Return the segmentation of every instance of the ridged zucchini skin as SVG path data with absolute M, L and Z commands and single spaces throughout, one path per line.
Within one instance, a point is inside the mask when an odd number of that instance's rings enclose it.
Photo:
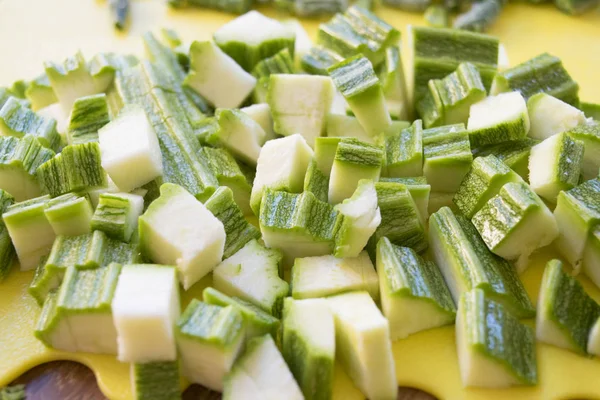
M 472 151 L 474 157 L 483 157 L 493 155 L 522 177 L 525 181 L 529 181 L 529 165 L 528 167 L 530 152 L 532 147 L 540 141 L 530 138 L 526 138 L 521 140 L 511 141 L 481 147 L 473 148 Z
M 14 97 L 10 97 L 0 109 L 0 133 L 3 136 L 13 136 L 17 138 L 23 138 L 26 134 L 36 138 L 42 146 L 55 151 L 60 147 L 61 139 L 56 129 L 56 120 L 40 116 L 28 108 L 23 106 L 19 100 Z
M 70 144 L 77 144 L 91 142 L 98 142 L 98 130 L 110 121 L 109 108 L 106 96 L 105 93 L 94 95 L 80 98 L 75 101 L 71 112 L 69 124 L 67 130 L 67 137 Z
M 3 220 L 0 219 L 0 283 L 8 274 L 13 264 L 15 256 L 15 250 Z M 2 189 L 0 189 L 0 215 L 4 213 L 8 207 L 14 204 L 14 199 L 9 193 Z
M 310 48 L 312 49 L 302 57 L 301 66 L 305 72 L 316 75 L 328 75 L 328 69 L 333 66 L 343 61 L 345 58 L 334 51 L 322 46 L 317 45 Z
M 177 400 L 181 398 L 179 361 L 170 361 L 146 363 L 131 363 L 131 373 L 133 386 L 134 396 L 136 400 Z
M 567 134 L 572 138 L 583 143 L 585 150 L 583 156 L 583 178 L 586 180 L 592 179 L 598 176 L 598 172 L 600 169 L 600 120 L 589 123 L 582 124 L 568 131 Z
M 413 177 L 423 175 L 423 129 L 421 120 L 416 120 L 410 127 L 391 134 L 386 136 L 385 140 L 386 154 L 386 159 L 385 166 L 383 171 L 386 177 Z

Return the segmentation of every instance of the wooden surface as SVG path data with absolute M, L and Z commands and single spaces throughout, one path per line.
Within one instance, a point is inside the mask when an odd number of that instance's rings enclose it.
M 26 384 L 26 400 L 102 400 L 106 399 L 97 386 L 95 377 L 90 369 L 80 364 L 73 362 L 59 361 L 45 364 L 37 367 L 24 374 L 13 383 Z M 201 386 L 193 385 L 184 392 L 183 400 L 220 400 L 220 393 L 211 392 Z M 399 388 L 398 400 L 436 400 L 436 398 L 422 391 L 409 388 Z

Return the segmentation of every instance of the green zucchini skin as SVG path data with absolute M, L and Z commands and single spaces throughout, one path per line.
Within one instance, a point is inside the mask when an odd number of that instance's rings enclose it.
M 136 400 L 176 400 L 181 398 L 179 361 L 168 361 L 160 362 L 141 363 L 131 363 L 131 373 L 133 384 L 134 395 Z

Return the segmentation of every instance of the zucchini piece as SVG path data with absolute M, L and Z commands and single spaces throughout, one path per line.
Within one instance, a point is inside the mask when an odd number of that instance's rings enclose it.
M 19 384 L 17 385 L 13 385 L 4 387 L 0 391 L 0 397 L 4 400 L 23 400 L 26 398 L 25 385 L 23 384 Z
M 385 51 L 385 60 L 383 64 L 382 69 L 379 73 L 379 77 L 383 90 L 388 110 L 394 119 L 406 120 L 412 113 L 412 104 L 410 104 L 408 97 L 407 89 L 400 51 L 400 46 L 388 46 Z
M 260 80 L 262 78 L 275 74 L 293 74 L 294 72 L 293 56 L 287 47 L 286 47 L 271 56 L 261 59 L 251 70 L 253 76 Z
M 38 167 L 36 174 L 42 192 L 47 193 L 54 197 L 70 192 L 83 191 L 87 191 L 102 188 L 107 186 L 107 178 L 106 173 L 101 164 L 101 150 L 99 144 L 94 142 L 71 145 L 64 148 L 60 154 L 58 154 Z
M 304 55 L 308 53 L 313 45 L 312 41 L 310 37 L 299 20 L 295 19 L 289 19 L 281 21 L 284 26 L 295 34 L 295 39 L 293 55 L 294 66 L 297 71 L 301 71 L 301 62 Z
M 65 114 L 69 114 L 76 99 L 87 96 L 103 92 L 107 87 L 102 87 L 101 82 L 96 82 L 93 78 L 81 51 L 77 51 L 74 55 L 67 58 L 62 63 L 57 63 L 49 61 L 44 63 L 45 72 L 49 80 L 53 90 Z
M 58 102 L 58 100 L 51 85 L 47 74 L 43 73 L 31 81 L 25 92 L 26 98 L 30 101 L 32 110 L 37 111 Z
M 439 267 L 457 305 L 462 294 L 474 289 L 483 289 L 492 300 L 502 303 L 512 313 L 520 318 L 529 318 L 535 314 L 535 310 L 515 269 L 509 262 L 491 253 L 474 226 L 468 219 L 459 214 L 455 214 L 446 206 L 430 216 L 429 224 L 429 238 L 435 262 Z
M 483 0 L 481 1 L 472 3 L 469 10 L 458 15 L 454 21 L 452 27 L 456 29 L 460 29 L 478 32 L 484 32 L 492 25 L 493 25 L 500 15 L 505 3 L 501 0 Z
M 87 194 L 90 200 L 93 210 L 98 206 L 100 194 L 107 193 L 119 193 L 120 191 L 119 189 L 110 178 L 110 176 L 107 176 L 107 186 L 105 187 L 99 188 L 92 190 L 87 191 Z M 148 184 L 153 184 L 157 181 L 152 181 Z M 146 188 L 149 185 L 145 185 Z M 140 190 L 144 190 L 141 187 Z M 155 190 L 158 191 L 158 189 Z
M 20 267 L 22 271 L 30 270 L 36 268 L 41 258 L 49 253 L 55 238 L 55 234 L 50 224 L 46 218 L 44 212 L 50 199 L 49 195 L 36 198 L 13 204 L 7 207 L 2 216 L 5 225 L 14 246 L 20 263 Z
M 226 238 L 226 234 L 223 223 L 216 218 L 206 207 L 182 187 L 171 183 L 165 183 L 160 188 L 160 197 L 153 202 L 139 219 L 139 232 L 141 249 L 144 256 L 158 263 L 176 266 L 179 279 L 186 290 L 213 270 L 222 259 Z
M 208 138 L 216 133 L 219 129 L 219 125 L 217 120 L 214 116 L 205 118 L 197 129 L 194 129 L 194 135 L 198 140 L 201 145 L 206 145 Z
M 409 128 L 403 129 L 394 133 L 387 135 L 385 139 L 386 151 L 386 164 L 384 170 L 387 177 L 406 177 L 423 175 L 423 129 L 421 120 L 416 120 Z
M 424 176 L 419 177 L 406 177 L 392 178 L 384 177 L 380 179 L 380 182 L 393 182 L 405 185 L 416 205 L 422 224 L 425 226 L 429 216 L 429 202 L 431 191 L 431 187 Z
M 225 307 L 230 306 L 239 311 L 242 316 L 244 321 L 246 341 L 259 336 L 270 334 L 276 340 L 278 336 L 280 328 L 280 320 L 251 303 L 235 297 L 230 297 L 219 291 L 211 287 L 204 288 L 202 299 L 205 303 Z
M 533 95 L 541 92 L 546 93 L 562 101 L 575 106 L 579 103 L 579 99 L 578 94 L 579 88 L 578 84 L 574 81 L 564 67 L 560 58 L 551 55 L 547 53 L 543 53 L 514 67 L 505 70 L 497 74 L 494 79 L 490 92 L 491 95 L 495 95 L 505 92 L 518 91 L 527 100 Z
M 456 309 L 450 292 L 439 269 L 433 262 L 425 261 L 412 249 L 394 245 L 384 236 L 377 244 L 377 269 L 383 314 L 389 320 L 391 340 L 394 341 L 418 332 L 454 323 Z
M 109 110 L 106 95 L 103 93 L 84 97 L 75 100 L 69 119 L 69 124 L 67 128 L 67 138 L 68 144 L 77 144 L 91 142 L 98 142 L 98 131 L 104 126 L 110 122 Z
M 424 160 L 423 169 L 423 173 L 431 187 L 432 192 L 456 193 L 462 181 L 471 168 L 473 158 L 469 140 L 469 136 L 463 124 L 458 124 L 428 129 L 423 131 L 423 156 Z
M 169 5 L 175 8 L 187 7 L 190 6 L 211 8 L 234 14 L 242 14 L 249 11 L 252 4 L 252 0 L 168 0 Z
M 177 344 L 181 355 L 183 375 L 192 382 L 200 384 L 212 390 L 223 391 L 223 379 L 230 370 L 235 360 L 242 349 L 245 337 L 244 328 L 244 320 L 241 313 L 233 306 L 222 307 L 217 305 L 210 305 L 197 300 L 193 299 L 182 314 L 177 322 L 176 335 Z
M 257 11 L 251 11 L 232 20 L 219 28 L 213 35 L 214 42 L 246 71 L 251 71 L 261 61 L 276 54 L 283 49 L 287 49 L 293 56 L 295 38 L 295 34 L 278 21 L 267 17 Z
M 326 176 L 330 176 L 338 145 L 343 138 L 331 137 L 320 137 L 315 139 L 315 144 L 314 157 L 318 167 Z
M 510 141 L 519 140 L 525 138 L 530 129 L 530 121 L 526 103 L 519 92 L 510 92 L 491 96 L 471 106 L 467 128 L 469 132 L 469 138 L 472 147 L 478 147 Z
M 146 114 L 142 108 L 132 106 L 123 110 L 116 119 L 98 130 L 100 148 L 102 155 L 102 166 L 107 172 L 113 182 L 123 191 L 130 191 L 147 183 L 163 175 L 163 164 L 161 158 L 161 149 L 157 135 Z
M 488 297 L 485 291 L 478 289 L 474 289 L 467 292 L 460 300 L 456 323 L 456 340 L 461 376 L 463 385 L 468 387 L 503 388 L 519 385 L 535 385 L 537 381 L 537 367 L 535 341 L 533 329 L 522 323 L 501 304 Z
M 385 100 L 381 83 L 374 70 L 373 65 L 364 55 L 359 54 L 329 68 L 328 72 L 332 79 L 337 89 L 344 97 L 353 113 L 356 117 L 367 134 L 372 137 L 379 135 L 387 129 L 391 125 L 391 120 Z
M 104 268 L 90 269 L 79 269 L 74 266 L 67 267 L 62 285 L 56 293 L 56 298 L 52 295 L 48 297 L 44 303 L 41 316 L 34 331 L 35 336 L 47 346 L 58 350 L 102 354 L 117 354 L 117 332 L 114 324 L 111 304 L 114 297 L 122 266 L 118 264 L 112 264 Z
M 228 187 L 220 187 L 204 204 L 207 209 L 223 224 L 226 235 L 225 245 L 223 253 L 223 258 L 228 258 L 232 256 L 251 241 L 260 239 L 260 232 L 258 228 L 248 222 L 244 217 L 244 215 L 235 202 L 233 192 Z
M 437 126 L 463 123 L 467 123 L 471 106 L 485 99 L 487 95 L 486 89 L 483 85 L 479 71 L 473 64 L 467 62 L 459 64 L 457 69 L 442 79 L 433 79 L 428 82 L 428 91 L 424 96 L 416 105 L 418 113 L 422 116 L 425 127 L 429 128 Z
M 328 75 L 328 69 L 333 66 L 345 60 L 345 57 L 344 57 L 332 50 L 322 46 L 317 45 L 310 48 L 308 52 L 302 56 L 301 63 L 301 68 L 309 74 L 318 75 Z
M 388 322 L 367 292 L 353 292 L 331 297 L 326 300 L 335 318 L 336 344 L 336 352 L 345 370 L 362 393 L 370 399 L 394 399 L 397 395 L 397 383 Z
M 381 214 L 378 204 L 377 193 L 373 181 L 369 180 L 360 180 L 357 188 L 352 197 L 335 206 L 335 208 L 343 218 L 336 236 L 335 245 L 334 256 L 340 258 L 348 258 L 357 257 L 367 244 L 369 239 L 375 232 L 381 222 Z
M 99 202 L 91 220 L 91 229 L 105 232 L 110 237 L 125 242 L 130 242 L 133 233 L 137 231 L 138 223 L 138 219 L 143 212 L 144 200 L 142 196 L 126 193 L 117 193 L 115 194 L 105 193 L 99 195 Z
M 230 151 L 241 160 L 252 165 L 256 165 L 262 146 L 267 140 L 266 134 L 260 125 L 242 111 L 234 109 L 217 109 L 215 115 L 219 125 L 219 129 L 213 134 L 207 137 L 207 142 L 212 145 L 218 145 L 222 146 Z
M 113 82 L 116 74 L 126 69 L 137 65 L 140 61 L 137 56 L 129 54 L 121 54 L 108 52 L 106 53 L 98 53 L 91 59 L 88 65 L 89 70 L 98 88 L 101 88 L 101 92 L 105 92 Z
M 312 193 L 306 192 L 299 194 L 295 194 L 268 189 L 264 192 L 259 215 L 259 223 L 264 242 L 267 247 L 281 250 L 284 256 L 283 261 L 284 266 L 291 266 L 296 258 L 327 255 L 332 253 L 335 245 L 335 239 L 340 223 L 340 214 L 330 204 L 317 200 Z
M 493 155 L 483 157 L 474 158 L 471 169 L 464 178 L 453 199 L 457 207 L 464 216 L 470 219 L 493 197 L 497 195 L 502 187 L 507 183 L 512 182 L 523 182 L 522 178 L 516 173 L 509 168 L 501 161 Z
M 57 102 L 36 111 L 37 114 L 42 117 L 55 119 L 57 123 L 56 126 L 57 131 L 61 137 L 61 142 L 63 142 L 63 139 L 66 134 L 68 123 L 68 118 L 69 114 L 64 112 L 59 102 Z M 0 100 L 0 104 L 2 103 Z
M 165 400 L 177 400 L 181 398 L 179 361 L 159 361 L 161 362 L 137 363 L 132 363 L 130 368 L 131 384 L 134 400 L 153 400 L 159 398 Z
M 359 6 L 351 6 L 342 14 L 336 14 L 329 22 L 319 25 L 318 38 L 318 44 L 340 54 L 343 58 L 347 58 L 362 54 L 376 67 L 384 61 L 386 48 L 396 45 L 400 38 L 400 32 L 379 18 L 374 14 Z
M 425 233 L 425 229 L 416 205 L 410 193 L 404 184 L 393 182 L 377 182 L 375 185 L 381 216 L 381 223 L 377 228 L 375 233 L 370 239 L 367 247 L 373 259 L 375 254 L 376 246 L 380 239 L 385 236 L 394 244 L 401 246 L 413 248 L 418 252 L 425 250 L 428 246 Z
M 590 331 L 588 339 L 587 348 L 587 353 L 596 356 L 600 355 L 600 317 L 594 323 Z
M 456 70 L 461 63 L 469 62 L 479 70 L 484 87 L 488 90 L 497 71 L 499 40 L 495 37 L 462 30 L 410 26 L 408 34 L 408 47 L 407 45 L 409 65 L 407 80 L 413 93 L 412 98 L 416 105 L 428 91 L 428 82 L 432 79 L 441 79 Z
M 541 284 L 536 322 L 536 334 L 537 340 L 551 345 L 559 347 L 581 354 L 586 354 L 589 336 L 592 329 L 600 314 L 600 307 L 584 290 L 580 283 L 573 277 L 568 275 L 563 269 L 563 263 L 559 260 L 550 260 L 546 266 Z
M 289 284 L 280 278 L 280 264 L 283 256 L 278 250 L 266 248 L 253 239 L 237 252 L 219 264 L 213 271 L 213 287 L 229 296 L 234 296 L 254 304 L 275 317 L 280 317 L 284 298 L 289 294 Z
M 566 14 L 573 15 L 577 15 L 582 14 L 597 7 L 599 3 L 598 0 L 555 0 L 554 3 L 557 8 L 561 11 Z
M 321 201 L 327 202 L 328 196 L 329 181 L 329 177 L 322 173 L 318 167 L 316 162 L 313 158 L 310 163 L 307 170 L 304 180 L 304 191 L 313 193 L 316 198 Z
M 265 133 L 266 141 L 274 139 L 278 137 L 274 130 L 273 120 L 270 108 L 268 104 L 264 103 L 256 104 L 240 109 L 240 110 L 261 126 Z
M 578 184 L 582 171 L 582 166 L 584 154 L 584 143 L 574 139 L 565 133 L 559 133 L 544 140 L 540 143 L 532 147 L 529 162 L 529 179 L 531 187 L 537 194 L 546 200 L 551 203 L 555 203 L 559 192 L 571 189 Z
M 91 232 L 91 222 L 94 211 L 87 195 L 81 195 L 69 193 L 49 200 L 44 211 L 45 216 L 56 235 L 77 236 Z
M 352 196 L 356 189 L 360 180 L 364 179 L 379 180 L 385 157 L 385 153 L 381 147 L 362 142 L 355 139 L 342 139 L 339 143 L 337 147 L 333 164 L 331 170 L 329 186 L 328 201 L 332 204 L 337 204 Z
M 579 103 L 579 109 L 584 112 L 584 113 L 587 118 L 592 118 L 593 120 L 600 121 L 600 104 L 585 102 L 584 103 L 583 101 Z
M 345 137 L 354 138 L 363 142 L 371 144 L 376 144 L 380 139 L 381 135 L 372 136 L 365 131 L 356 117 L 339 114 L 328 113 L 326 131 L 328 137 L 343 138 Z
M 190 48 L 190 71 L 185 79 L 184 84 L 190 87 L 216 107 L 221 108 L 232 108 L 239 107 L 251 93 L 256 85 L 256 79 L 248 73 L 214 43 L 207 41 L 202 42 L 194 41 Z
M 532 252 L 553 242 L 558 236 L 558 227 L 553 215 L 543 202 L 526 183 L 516 183 L 512 182 L 503 186 L 498 194 L 488 201 L 473 217 L 472 221 L 489 249 L 494 253 L 508 260 L 517 260 L 517 270 L 522 271 L 526 268 L 528 259 Z
M 49 149 L 56 150 L 59 145 L 61 140 L 56 128 L 56 120 L 44 117 L 37 114 L 24 106 L 14 97 L 10 97 L 0 109 L 0 135 L 5 136 L 13 136 L 20 139 L 26 135 L 30 135 L 36 138 L 41 145 Z
M 583 157 L 583 177 L 585 181 L 596 177 L 600 168 L 600 122 L 591 122 L 593 123 L 582 124 L 567 132 L 567 134 L 575 140 L 583 142 L 585 150 Z
M 367 253 L 362 251 L 356 258 L 337 258 L 331 255 L 316 257 L 297 258 L 294 263 L 291 274 L 292 298 L 297 299 L 304 299 L 325 297 L 342 293 L 357 291 L 366 291 L 377 302 L 379 298 L 379 289 L 377 273 Z
M 564 102 L 546 93 L 541 92 L 530 97 L 527 102 L 527 106 L 531 124 L 531 128 L 529 132 L 529 136 L 535 139 L 544 140 L 554 135 L 570 130 L 581 124 L 585 123 L 586 119 L 584 113 L 571 105 Z
M 15 256 L 15 250 L 8 231 L 3 220 L 0 217 L 0 283 L 10 272 Z M 0 189 L 0 215 L 4 213 L 10 205 L 11 206 L 14 202 L 14 198 L 9 193 L 4 190 Z
M 36 138 L 30 135 L 27 135 L 21 139 L 13 137 L 0 137 L 0 187 L 10 193 L 14 197 L 16 201 L 24 201 L 41 195 L 41 189 L 36 177 L 36 171 L 39 166 L 43 164 L 54 156 L 54 152 L 42 146 Z
M 529 160 L 531 148 L 540 141 L 530 138 L 526 138 L 521 140 L 505 142 L 497 144 L 472 149 L 473 155 L 475 157 L 483 157 L 493 155 L 522 177 L 524 180 L 528 181 L 529 177 Z
M 0 110 L 4 105 L 11 97 L 15 99 L 19 105 L 20 104 L 22 107 L 29 108 L 30 106 L 30 102 L 19 97 L 9 89 L 2 87 L 0 87 Z
M 424 12 L 431 3 L 431 0 L 382 0 L 382 3 L 391 7 L 398 8 L 398 9 L 410 12 Z
M 271 400 L 281 399 L 292 400 L 302 400 L 304 397 L 278 348 L 270 335 L 254 338 L 247 343 L 245 351 L 234 364 L 230 372 L 224 380 L 223 400 L 234 400 L 242 398 L 247 398 Z
M 299 134 L 303 136 L 311 147 L 314 145 L 314 140 L 325 133 L 327 115 L 331 107 L 334 95 L 334 86 L 332 81 L 329 77 L 283 74 L 277 74 L 270 77 L 267 99 L 273 117 L 275 133 L 285 136 Z
M 282 354 L 303 393 L 305 400 L 324 400 L 332 398 L 335 360 L 335 330 L 334 319 L 326 301 L 321 299 L 295 300 L 288 298 L 284 301 L 283 320 L 283 339 Z
M 584 250 L 582 268 L 584 273 L 598 286 L 600 286 L 600 224 L 589 234 Z
M 266 189 L 281 190 L 299 194 L 303 189 L 305 175 L 311 159 L 313 155 L 313 151 L 301 135 L 296 134 L 283 138 L 272 140 L 268 142 L 263 146 L 257 165 L 256 176 L 253 183 L 250 201 L 250 205 L 255 215 L 259 215 L 263 194 Z
M 576 272 L 580 271 L 584 255 L 584 250 L 588 243 L 593 240 L 593 233 L 596 226 L 600 226 L 600 179 L 596 178 L 588 181 L 568 191 L 561 191 L 558 195 L 556 207 L 554 211 L 554 216 L 558 225 L 559 235 L 556 241 L 557 247 L 561 254 L 571 265 Z M 596 274 L 591 275 L 592 279 Z
M 449 10 L 445 7 L 441 5 L 437 5 L 433 4 L 435 5 L 430 5 L 426 8 L 424 13 L 424 17 L 427 22 L 428 26 L 439 28 L 446 28 L 450 27 L 449 20 Z
M 118 360 L 122 362 L 143 363 L 158 361 L 175 361 L 177 357 L 174 329 L 180 313 L 179 296 L 179 286 L 177 280 L 176 269 L 172 266 L 144 264 L 133 264 L 123 266 L 112 302 L 113 318 L 117 333 L 118 353 Z M 144 335 L 139 334 L 144 331 Z
M 428 212 L 430 215 L 436 212 L 443 207 L 447 207 L 454 211 L 458 211 L 455 204 L 454 204 L 453 200 L 455 193 L 436 192 L 432 192 L 430 195 L 430 199 L 428 207 Z
M 329 15 L 345 11 L 348 6 L 348 0 L 326 0 L 322 1 L 304 0 L 275 0 L 274 3 L 277 8 L 300 17 L 312 17 L 324 15 Z
M 240 168 L 234 157 L 226 149 L 204 147 L 200 149 L 208 161 L 212 171 L 217 178 L 220 186 L 225 186 L 231 189 L 236 204 L 244 215 L 252 215 L 252 211 L 250 207 L 250 197 L 252 186 Z

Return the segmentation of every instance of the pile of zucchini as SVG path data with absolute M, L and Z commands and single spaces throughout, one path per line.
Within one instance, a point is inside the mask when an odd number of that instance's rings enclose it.
M 600 286 L 600 106 L 578 101 L 578 87 L 557 58 L 545 53 L 513 68 L 498 71 L 499 43 L 495 37 L 457 30 L 416 27 L 409 30 L 406 78 L 402 65 L 397 30 L 361 7 L 352 7 L 320 28 L 318 42 L 313 47 L 299 23 L 284 24 L 252 11 L 222 26 L 210 40 L 184 45 L 173 31 L 143 35 L 146 57 L 105 53 L 85 61 L 80 52 L 60 63 L 47 62 L 42 76 L 0 90 L 0 279 L 6 277 L 17 259 L 22 270 L 36 270 L 28 291 L 42 309 L 33 334 L 48 347 L 65 351 L 110 354 L 131 366 L 136 399 L 180 399 L 180 376 L 223 394 L 225 399 L 331 399 L 335 358 L 369 400 L 395 399 L 397 388 L 392 342 L 428 329 L 454 324 L 463 385 L 489 388 L 537 384 L 536 339 L 583 354 L 600 354 L 600 308 L 571 275 L 581 272 Z M 562 257 L 547 264 L 536 311 L 519 277 L 533 252 L 556 241 Z M 179 294 L 200 282 L 209 286 L 182 311 Z M 521 321 L 536 316 L 536 331 Z

